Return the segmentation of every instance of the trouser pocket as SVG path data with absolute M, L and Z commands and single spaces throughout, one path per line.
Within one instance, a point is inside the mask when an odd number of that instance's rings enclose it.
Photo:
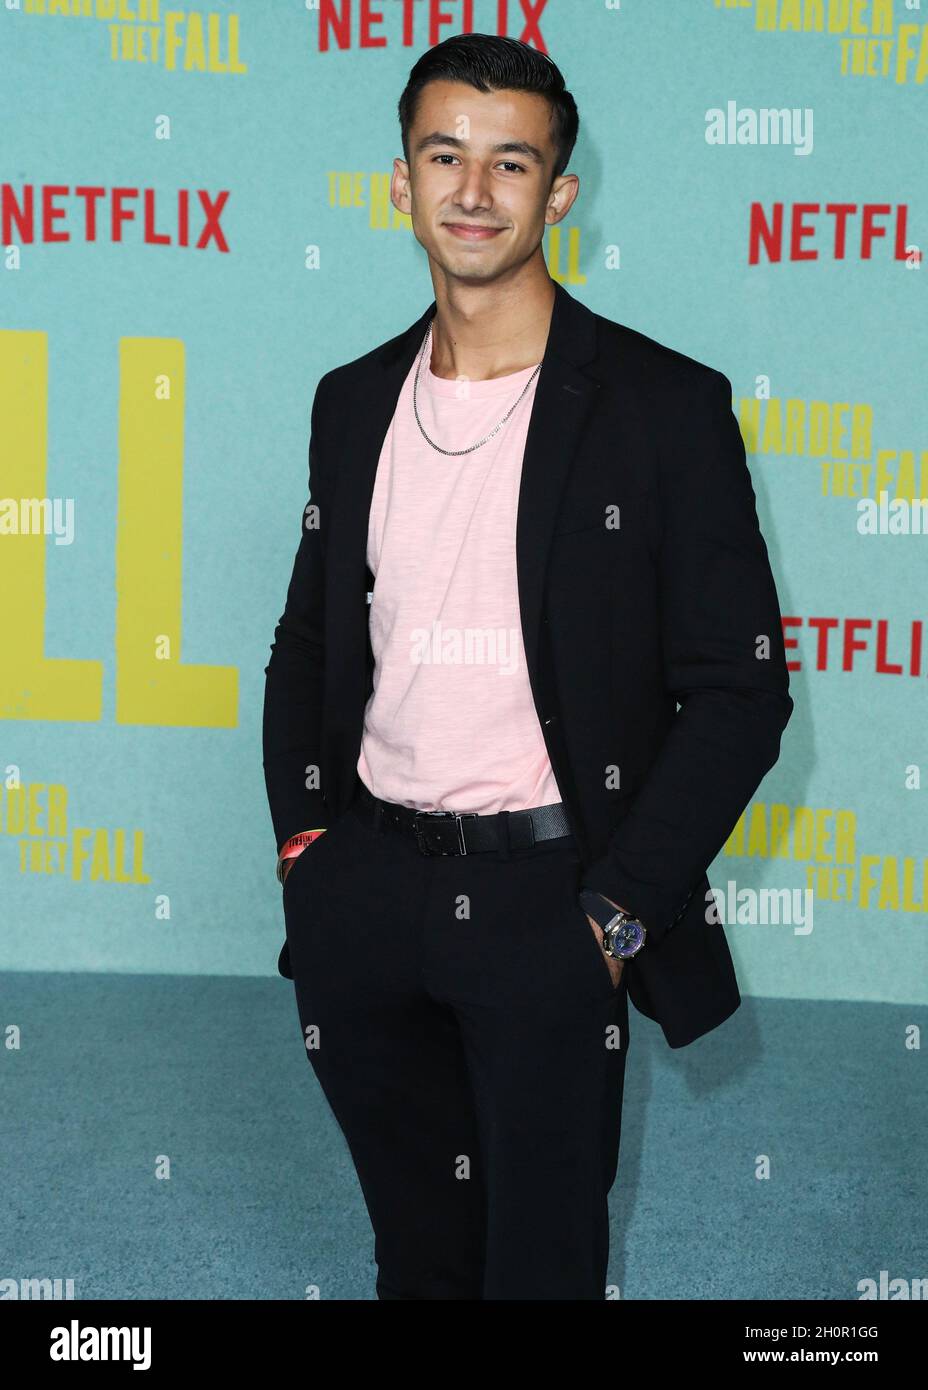
M 587 914 L 579 898 L 581 871 L 580 856 L 575 846 L 565 851 L 565 873 L 569 912 L 576 925 L 576 934 L 581 938 L 587 958 L 595 970 L 595 974 L 607 995 L 616 995 L 622 987 L 624 967 L 617 983 L 613 978 L 609 963 Z

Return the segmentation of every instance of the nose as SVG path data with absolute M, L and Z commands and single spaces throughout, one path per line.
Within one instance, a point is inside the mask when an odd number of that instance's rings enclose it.
M 474 161 L 462 168 L 461 176 L 456 192 L 454 201 L 461 209 L 472 213 L 492 206 L 492 195 L 490 191 L 488 173 L 479 161 Z

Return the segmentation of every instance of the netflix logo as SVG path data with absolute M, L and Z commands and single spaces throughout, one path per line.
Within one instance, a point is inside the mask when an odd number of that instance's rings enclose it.
M 447 10 L 448 0 L 398 0 L 401 22 L 401 47 L 435 46 L 455 32 L 464 33 L 481 32 L 516 38 L 547 54 L 539 20 L 548 0 L 461 0 L 460 28 Z M 387 47 L 389 41 L 385 34 L 379 31 L 384 22 L 383 0 L 319 0 L 318 50 L 325 53 L 333 47 L 343 51 L 355 46 L 361 49 Z M 475 8 L 479 22 L 475 28 Z
M 847 203 L 827 203 L 823 211 L 820 203 L 796 203 L 791 207 L 786 255 L 789 261 L 810 261 L 819 259 L 820 254 L 837 261 L 853 258 L 868 260 L 872 258 L 874 243 L 888 238 L 890 225 L 893 231 L 892 259 L 920 264 L 922 251 L 906 245 L 907 205 L 868 204 Z M 757 265 L 763 253 L 767 261 L 774 263 L 783 260 L 786 222 L 784 203 L 774 203 L 769 216 L 760 202 L 751 204 L 749 231 L 749 264 Z M 890 255 L 888 241 L 878 249 L 886 256 Z
M 907 625 L 898 621 L 891 626 L 889 620 L 860 617 L 851 618 L 782 616 L 786 652 L 799 648 L 799 637 L 789 636 L 788 629 L 806 627 L 811 630 L 809 645 L 814 656 L 813 666 L 816 671 L 834 670 L 853 672 L 862 668 L 880 674 L 916 677 L 923 675 L 923 624 L 921 620 L 913 620 Z M 801 660 L 787 660 L 789 671 L 803 670 Z
M 229 247 L 219 221 L 230 193 L 224 190 L 214 197 L 204 190 L 178 189 L 175 194 L 158 194 L 150 188 L 87 186 L 45 185 L 38 188 L 27 183 L 18 194 L 10 183 L 0 184 L 0 238 L 2 245 L 67 242 L 76 239 L 91 243 L 101 239 L 122 243 L 124 224 L 137 222 L 136 235 L 143 243 L 205 249 L 210 247 L 227 254 Z

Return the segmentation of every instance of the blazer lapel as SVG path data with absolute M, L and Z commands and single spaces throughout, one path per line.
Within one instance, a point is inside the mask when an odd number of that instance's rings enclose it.
M 367 594 L 371 577 L 366 560 L 369 513 L 380 454 L 402 385 L 419 350 L 436 306 L 435 300 L 409 328 L 369 356 L 352 400 L 345 400 L 335 486 L 330 510 L 327 567 L 326 687 L 330 693 L 329 728 L 336 743 L 339 731 L 349 741 L 356 739 L 370 687 L 372 666 L 369 648 Z M 600 383 L 592 372 L 582 369 L 595 361 L 597 351 L 595 316 L 555 281 L 555 297 L 547 342 L 538 376 L 523 459 L 516 528 L 516 558 L 525 662 L 534 688 L 536 683 L 539 635 L 546 562 L 559 502 L 575 451 Z
M 523 459 L 516 528 L 516 558 L 525 659 L 533 690 L 537 688 L 538 648 L 547 559 L 559 504 L 576 450 L 601 382 L 583 368 L 594 361 L 597 353 L 595 316 L 555 281 L 555 300 L 546 348 L 537 382 Z

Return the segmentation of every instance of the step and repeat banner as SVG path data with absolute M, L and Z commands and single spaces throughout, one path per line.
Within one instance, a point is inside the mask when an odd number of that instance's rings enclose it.
M 434 298 L 424 253 L 387 194 L 393 158 L 402 154 L 396 104 L 416 57 L 454 32 L 516 36 L 555 58 L 579 107 L 582 128 L 571 165 L 582 191 L 567 221 L 544 234 L 549 274 L 590 307 L 723 371 L 730 379 L 781 601 L 795 706 L 780 757 L 710 870 L 745 994 L 924 1003 L 928 995 L 928 416 L 926 412 L 928 7 L 911 0 L 542 0 L 207 0 L 199 10 L 147 0 L 0 0 L 0 189 L 0 617 L 0 969 L 274 974 L 284 926 L 260 753 L 264 673 L 307 502 L 308 417 L 319 376 L 406 328 Z

